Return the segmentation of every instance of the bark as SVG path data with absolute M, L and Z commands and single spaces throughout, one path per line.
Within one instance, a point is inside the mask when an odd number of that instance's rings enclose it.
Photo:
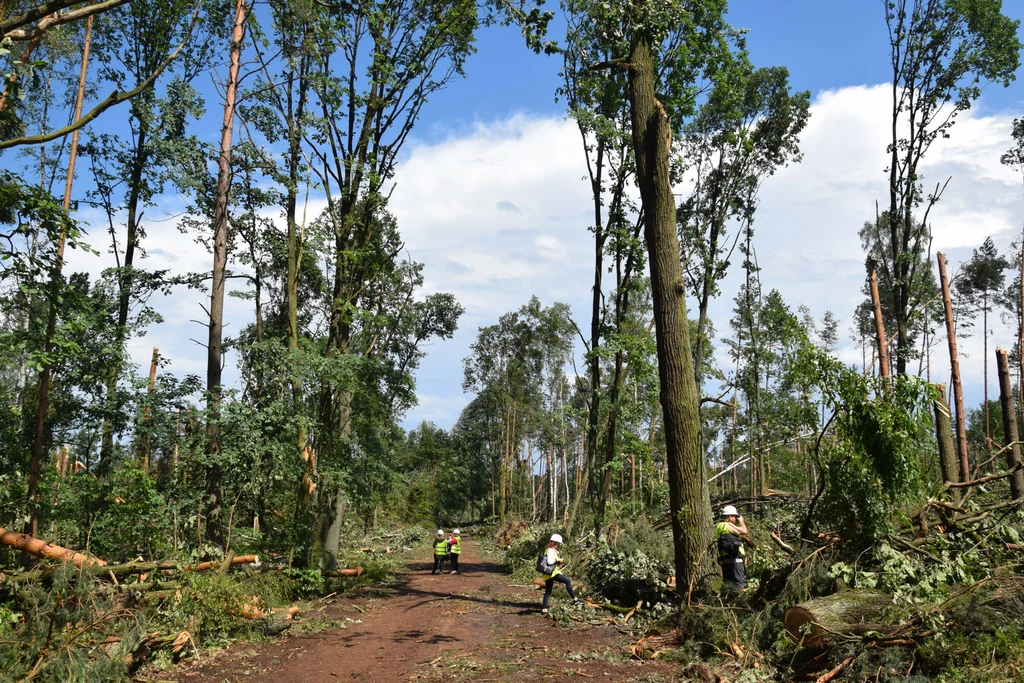
M 235 16 L 230 53 L 230 64 L 225 93 L 225 104 L 219 155 L 214 217 L 213 263 L 208 348 L 207 376 L 208 408 L 206 431 L 206 451 L 210 464 L 206 468 L 205 509 L 207 522 L 207 538 L 218 545 L 223 542 L 221 486 L 222 470 L 220 460 L 220 423 L 224 295 L 227 255 L 228 206 L 231 182 L 231 150 L 240 61 L 246 18 L 246 5 L 244 0 L 236 0 Z
M 945 398 L 946 386 L 938 383 L 935 387 L 937 396 L 933 403 L 935 422 L 936 435 L 940 460 L 940 469 L 943 482 L 960 482 L 958 463 L 953 438 L 950 410 Z M 954 489 L 954 500 L 959 504 L 959 491 Z
M 990 412 L 988 386 L 988 362 L 987 339 L 988 335 L 987 318 L 987 289 L 983 294 L 983 385 L 984 391 L 983 395 L 984 407 L 986 460 L 990 461 L 989 468 L 990 473 L 995 471 L 995 467 L 992 456 L 992 446 Z
M 29 535 L 15 532 L 0 527 L 0 545 L 43 558 L 60 561 L 71 562 L 76 566 L 106 566 L 106 561 L 55 545 Z
M 996 348 L 996 357 L 1005 440 L 1009 447 L 1006 452 L 1008 470 L 1015 470 L 1010 479 L 1011 499 L 1016 500 L 1024 499 L 1024 472 L 1020 468 L 1021 459 L 1016 411 L 1007 350 Z
M 846 590 L 827 597 L 813 599 L 787 609 L 784 616 L 784 626 L 790 637 L 796 642 L 810 648 L 825 647 L 842 641 L 844 637 L 863 635 L 870 631 L 884 632 L 890 627 L 885 623 L 883 613 L 892 603 L 891 596 L 881 591 L 859 590 Z
M 629 92 L 637 178 L 644 215 L 644 229 L 649 257 L 660 383 L 660 400 L 663 412 L 667 451 L 671 513 L 677 577 L 692 577 L 690 586 L 701 592 L 709 587 L 717 573 L 710 550 L 713 539 L 713 522 L 708 493 L 704 461 L 700 445 L 699 397 L 696 384 L 689 336 L 670 173 L 671 136 L 668 119 L 655 94 L 654 65 L 647 36 L 640 32 L 633 40 L 630 57 Z
M 887 347 L 887 339 L 882 314 L 876 269 L 873 260 L 869 265 L 869 278 L 874 320 L 876 328 L 876 340 L 879 363 L 879 373 L 881 377 L 889 377 L 890 369 Z
M 956 413 L 956 432 L 958 453 L 960 462 L 961 482 L 966 482 L 970 480 L 970 469 L 968 456 L 963 397 L 955 331 L 955 325 L 950 295 L 949 279 L 947 275 L 945 255 L 938 253 L 937 257 L 942 295 L 945 309 L 945 318 L 951 367 L 951 375 Z
M 46 363 L 40 373 L 35 429 L 30 464 L 27 497 L 30 508 L 30 518 L 26 524 L 25 533 L 34 536 L 38 533 L 39 501 L 38 481 L 46 433 L 46 418 L 48 411 L 48 399 L 52 370 L 51 364 Z M 56 247 L 56 258 L 50 281 L 50 299 L 44 345 L 47 358 L 53 353 L 53 339 L 56 329 L 57 307 L 62 276 L 65 235 L 62 229 Z M 90 14 L 86 28 L 74 115 L 74 121 L 80 121 L 85 92 L 92 33 L 93 18 Z M 64 212 L 70 212 L 71 196 L 77 157 L 79 135 L 77 127 L 72 135 L 63 202 Z

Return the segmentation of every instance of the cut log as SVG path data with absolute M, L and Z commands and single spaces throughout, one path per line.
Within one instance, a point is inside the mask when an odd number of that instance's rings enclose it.
M 362 566 L 357 566 L 353 568 L 348 568 L 338 569 L 328 573 L 327 576 L 332 577 L 360 576 L 363 572 Z
M 182 566 L 180 570 L 185 571 L 200 572 L 223 566 L 223 561 L 207 561 L 195 564 Z M 242 555 L 231 558 L 231 566 L 235 566 L 245 564 L 254 564 L 259 562 L 258 556 L 254 555 Z
M 40 557 L 60 561 L 70 561 L 77 567 L 86 566 L 105 566 L 108 562 L 52 544 L 25 534 L 10 531 L 0 527 L 0 545 L 5 546 Z
M 882 613 L 892 602 L 891 596 L 881 591 L 865 590 L 846 590 L 827 597 L 813 599 L 787 609 L 784 616 L 784 627 L 793 641 L 810 648 L 828 647 L 846 638 L 855 638 L 874 631 L 883 632 L 892 628 L 883 622 Z

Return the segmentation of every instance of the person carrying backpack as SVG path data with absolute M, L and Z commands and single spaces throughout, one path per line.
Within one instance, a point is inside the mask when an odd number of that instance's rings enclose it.
M 742 517 L 734 506 L 728 505 L 723 508 L 721 514 L 724 519 L 715 525 L 715 533 L 718 550 L 718 561 L 722 568 L 723 580 L 723 588 L 734 591 L 742 591 L 745 587 L 745 551 L 742 537 L 748 535 L 748 530 Z
M 542 614 L 547 614 L 549 601 L 555 582 L 565 585 L 573 604 L 577 604 L 578 600 L 573 591 L 571 578 L 561 573 L 561 566 L 564 562 L 558 550 L 562 543 L 562 536 L 556 533 L 552 535 L 538 559 L 536 568 L 540 572 L 545 583 L 545 591 L 542 604 Z
M 452 568 L 451 574 L 459 574 L 459 564 L 458 564 L 461 552 L 460 529 L 454 529 L 451 536 L 448 540 L 448 545 L 449 557 Z
M 433 546 L 433 554 L 434 562 L 432 574 L 443 574 L 443 564 L 448 552 L 448 542 L 442 529 L 438 529 Z

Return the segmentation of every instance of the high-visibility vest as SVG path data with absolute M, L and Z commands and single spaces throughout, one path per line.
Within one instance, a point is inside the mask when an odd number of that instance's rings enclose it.
M 737 535 L 729 528 L 729 524 L 725 522 L 718 522 L 715 526 L 715 531 L 716 545 L 719 538 L 724 535 Z M 745 557 L 745 549 L 741 538 L 741 543 L 738 554 L 740 559 L 741 558 Z
M 449 540 L 450 550 L 451 554 L 455 554 L 456 555 L 461 554 L 461 544 L 459 536 L 454 536 Z
M 434 549 L 434 555 L 443 555 L 447 554 L 447 539 L 442 538 L 435 540 Z

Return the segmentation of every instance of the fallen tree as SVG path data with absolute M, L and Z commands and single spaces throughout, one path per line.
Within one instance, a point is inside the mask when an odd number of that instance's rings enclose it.
M 860 639 L 871 632 L 885 633 L 893 627 L 885 622 L 883 613 L 892 603 L 892 598 L 888 593 L 872 590 L 847 590 L 825 597 L 812 599 L 788 608 L 784 615 L 784 627 L 794 642 L 810 648 L 831 647 L 846 639 Z
M 107 562 L 97 558 L 49 543 L 40 539 L 21 533 L 14 532 L 0 527 L 0 545 L 6 546 L 19 551 L 28 553 L 35 556 L 54 560 L 70 562 L 79 567 L 86 566 L 106 566 Z

